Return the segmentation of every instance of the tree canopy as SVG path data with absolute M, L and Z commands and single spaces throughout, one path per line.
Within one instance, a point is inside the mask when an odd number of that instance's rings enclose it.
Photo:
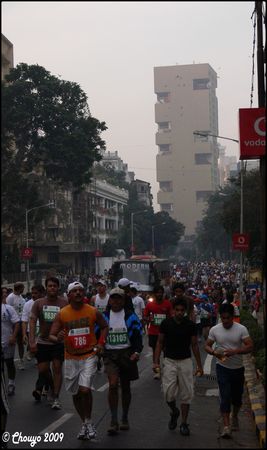
M 227 257 L 232 246 L 232 234 L 240 232 L 240 175 L 236 178 L 230 179 L 225 188 L 212 194 L 209 198 L 205 214 L 197 233 L 196 244 L 198 250 L 198 256 L 205 258 L 212 256 L 216 257 L 216 251 L 220 252 L 222 256 Z M 261 184 L 259 170 L 253 170 L 244 173 L 243 194 L 243 233 L 249 233 L 250 239 L 249 251 L 245 255 L 252 261 L 259 261 L 262 253 L 261 244 L 260 220 L 261 210 Z
M 23 210 L 42 203 L 36 180 L 32 181 L 30 174 L 37 173 L 58 184 L 80 190 L 90 181 L 92 174 L 92 164 L 101 159 L 101 150 L 105 150 L 105 143 L 99 135 L 107 128 L 104 123 L 91 116 L 86 95 L 77 83 L 61 80 L 39 65 L 29 65 L 22 63 L 11 70 L 2 84 L 2 207 L 3 219 L 14 229 L 19 224 L 15 221 Z

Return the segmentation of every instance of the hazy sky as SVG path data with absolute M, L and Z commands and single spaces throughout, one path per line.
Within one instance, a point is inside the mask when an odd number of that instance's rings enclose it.
M 56 2 L 15 2 L 3 1 L 2 6 L 2 32 L 14 45 L 14 63 L 39 64 L 56 76 L 60 75 L 62 79 L 77 82 L 86 93 L 92 116 L 107 123 L 108 130 L 102 134 L 109 151 L 117 150 L 119 155 L 137 177 L 151 183 L 154 200 L 154 210 L 158 211 L 156 200 L 158 185 L 156 181 L 156 156 L 158 149 L 155 142 L 154 106 L 155 102 L 153 70 L 154 66 L 163 66 L 179 64 L 209 63 L 218 75 L 219 135 L 238 139 L 238 109 L 250 107 L 252 70 L 253 26 L 252 16 L 255 2 L 121 2 Z M 217 140 L 226 147 L 226 154 L 239 156 L 238 144 L 224 140 Z M 257 107 L 257 77 L 255 60 L 254 95 L 253 107 Z

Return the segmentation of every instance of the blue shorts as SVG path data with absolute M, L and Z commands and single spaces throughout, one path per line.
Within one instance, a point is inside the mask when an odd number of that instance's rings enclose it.
M 231 404 L 239 408 L 242 404 L 242 398 L 244 386 L 244 367 L 236 369 L 232 369 L 226 368 L 219 364 L 216 364 L 216 371 L 220 397 L 220 409 L 222 413 L 231 413 Z

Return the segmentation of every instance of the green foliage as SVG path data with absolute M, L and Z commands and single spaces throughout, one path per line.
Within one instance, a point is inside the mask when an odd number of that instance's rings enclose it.
M 128 256 L 132 253 L 130 252 L 131 244 L 131 214 L 138 212 L 138 214 L 134 214 L 133 225 L 135 254 L 143 254 L 146 252 L 152 251 L 152 225 L 155 226 L 154 231 L 155 252 L 157 256 L 161 256 L 168 257 L 173 251 L 173 246 L 177 245 L 178 242 L 183 234 L 185 229 L 184 225 L 171 218 L 167 212 L 159 212 L 155 214 L 152 207 L 144 205 L 140 200 L 139 202 L 135 184 L 131 184 L 129 187 L 129 200 L 124 212 L 124 227 L 120 230 L 118 242 L 118 246 L 126 251 Z
M 223 259 L 228 259 L 230 255 L 229 250 L 232 245 L 232 234 L 240 231 L 240 175 L 236 178 L 231 178 L 225 188 L 211 195 L 208 201 L 204 217 L 197 231 L 197 236 L 195 241 L 198 255 L 204 259 L 208 257 L 216 257 L 218 251 Z M 244 173 L 243 180 L 243 229 L 244 233 L 249 233 L 250 237 L 250 245 L 246 256 L 250 261 L 253 266 L 253 261 L 257 261 L 261 260 L 262 251 L 261 246 L 261 234 L 260 230 L 261 216 L 261 183 L 259 170 L 253 170 Z M 233 252 L 232 257 L 237 253 Z
M 109 239 L 102 245 L 101 249 L 103 254 L 102 256 L 106 256 L 108 257 L 113 256 L 117 255 L 116 254 L 117 245 L 116 240 Z
M 38 184 L 32 183 L 30 174 L 37 172 L 40 177 L 44 176 L 58 184 L 80 190 L 91 180 L 93 162 L 101 160 L 101 150 L 105 150 L 105 143 L 100 137 L 100 133 L 106 129 L 106 125 L 90 115 L 86 95 L 77 83 L 62 80 L 52 75 L 44 68 L 38 65 L 29 65 L 21 63 L 6 76 L 6 81 L 2 83 L 2 127 L 1 131 L 2 145 L 2 187 L 3 217 L 4 223 L 14 230 L 22 227 L 21 215 L 30 207 L 44 203 L 39 194 Z
M 254 348 L 253 349 L 253 354 L 256 355 L 263 347 L 264 349 L 264 333 L 262 328 L 258 325 L 257 320 L 253 318 L 250 312 L 248 311 L 241 310 L 240 317 L 241 323 L 245 326 L 246 326 L 253 341 Z
M 105 180 L 110 184 L 114 185 L 127 190 L 129 189 L 129 185 L 130 184 L 125 181 L 125 172 L 123 171 L 116 171 L 110 163 L 106 163 L 104 164 L 96 164 L 94 167 L 94 177 Z

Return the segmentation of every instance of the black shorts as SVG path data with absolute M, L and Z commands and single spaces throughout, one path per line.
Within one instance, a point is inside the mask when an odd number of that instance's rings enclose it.
M 115 374 L 119 376 L 119 378 L 131 381 L 136 380 L 139 378 L 138 368 L 137 361 L 131 361 L 130 357 L 132 353 L 131 349 L 127 349 L 109 350 L 105 350 L 103 354 L 103 360 L 105 368 L 105 372 L 109 377 Z
M 47 362 L 49 362 L 53 360 L 59 360 L 63 362 L 64 360 L 64 344 L 55 344 L 51 345 L 41 344 L 37 344 L 37 349 L 36 358 L 38 363 Z
M 158 338 L 158 335 L 148 335 L 148 342 L 149 346 L 153 349 L 153 351 L 155 350 Z

